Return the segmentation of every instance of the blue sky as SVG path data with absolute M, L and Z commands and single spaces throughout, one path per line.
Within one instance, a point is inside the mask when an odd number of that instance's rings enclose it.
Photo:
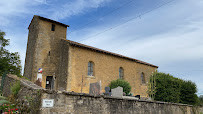
M 34 14 L 35 15 L 39 15 L 70 25 L 67 32 L 67 39 L 79 42 L 99 48 L 121 54 L 148 62 L 159 66 L 159 71 L 169 73 L 184 80 L 191 80 L 197 84 L 198 90 L 198 95 L 203 95 L 203 26 L 203 0 L 176 0 L 172 1 L 168 0 L 158 0 L 154 1 L 146 0 L 0 0 L 0 30 L 5 31 L 7 35 L 5 37 L 10 39 L 10 43 L 9 50 L 15 52 L 19 52 L 22 60 L 22 66 L 24 66 L 28 32 L 27 28 Z

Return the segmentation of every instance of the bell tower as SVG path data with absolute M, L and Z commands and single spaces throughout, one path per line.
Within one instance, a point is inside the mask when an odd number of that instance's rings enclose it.
M 58 68 L 60 56 L 60 45 L 61 39 L 66 39 L 66 33 L 68 25 L 49 19 L 40 16 L 34 15 L 34 16 L 28 28 L 29 30 L 27 46 L 25 63 L 24 70 L 24 76 L 31 80 L 33 82 L 35 82 L 40 78 L 41 83 L 40 83 L 43 88 L 52 89 L 57 89 L 57 73 L 59 68 Z

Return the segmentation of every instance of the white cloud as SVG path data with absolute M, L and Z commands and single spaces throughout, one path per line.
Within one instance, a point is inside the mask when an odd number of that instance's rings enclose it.
M 188 60 L 197 59 L 203 57 L 203 51 L 198 51 L 203 49 L 203 38 L 202 40 L 203 34 L 202 35 L 203 27 L 203 14 L 199 12 L 203 11 L 203 5 L 200 5 L 198 1 L 196 2 L 189 0 L 185 1 L 187 2 L 183 1 L 161 9 L 152 13 L 142 17 L 142 19 L 138 19 L 125 24 L 125 25 L 109 31 L 102 33 L 98 36 L 94 36 L 97 33 L 104 31 L 105 29 L 101 27 L 93 28 L 88 28 L 84 30 L 87 34 L 79 36 L 75 33 L 79 39 L 85 39 L 81 42 L 87 44 L 119 53 L 151 62 L 157 63 L 157 64 L 170 61 L 179 61 L 183 60 L 184 55 L 184 60 Z M 190 6 L 189 5 L 195 9 L 191 9 L 185 6 Z M 192 17 L 191 16 L 191 12 L 195 12 Z M 156 17 L 158 13 L 160 16 Z M 161 29 L 167 29 L 163 31 Z M 89 38 L 89 36 L 93 36 L 93 37 Z
M 52 19 L 57 20 L 66 18 L 70 16 L 77 15 L 85 12 L 92 8 L 96 8 L 100 7 L 107 2 L 111 1 L 109 0 L 75 0 L 72 2 L 68 2 L 63 5 L 58 7 L 59 8 L 54 8 L 53 11 L 54 11 L 51 17 Z
M 138 19 L 125 24 L 109 31 L 102 33 L 98 36 L 94 36 L 97 33 L 99 33 L 106 29 L 103 25 L 114 25 L 114 19 L 118 18 L 113 16 L 111 22 L 105 22 L 105 17 L 103 20 L 104 23 L 100 26 L 95 25 L 95 27 L 83 29 L 82 31 L 76 32 L 73 33 L 71 39 L 76 39 L 81 40 L 83 39 L 82 43 L 83 43 L 114 52 L 118 53 L 138 59 L 146 61 L 156 65 L 159 65 L 161 70 L 167 70 L 170 68 L 166 66 L 165 67 L 161 67 L 170 63 L 175 65 L 170 70 L 183 69 L 187 69 L 189 65 L 187 66 L 176 65 L 178 62 L 186 62 L 201 59 L 203 58 L 203 39 L 203 33 L 202 35 L 203 27 L 203 4 L 202 0 L 182 0 L 178 1 L 175 1 L 167 6 L 154 11 L 146 15 L 142 16 Z M 11 20 L 15 20 L 11 17 L 19 16 L 23 16 L 26 14 L 31 14 L 36 11 L 32 6 L 37 6 L 41 4 L 46 4 L 50 10 L 45 10 L 39 13 L 43 13 L 47 15 L 51 15 L 50 17 L 55 20 L 68 18 L 68 17 L 76 15 L 80 15 L 87 12 L 91 9 L 95 9 L 101 7 L 107 3 L 111 0 L 78 0 L 66 1 L 64 4 L 53 7 L 45 0 L 0 0 L 0 26 L 5 26 L 9 24 Z M 22 66 L 24 65 L 27 37 L 27 33 L 23 32 L 23 33 L 18 35 L 10 33 L 6 33 L 9 35 L 6 37 L 11 39 L 10 51 L 15 51 L 20 52 L 22 62 Z M 187 76 L 183 73 L 179 75 L 197 82 L 199 92 L 203 91 L 203 83 L 197 79 L 202 76 L 193 74 Z M 122 21 L 125 21 L 131 18 L 126 16 Z M 130 11 L 136 11 L 134 8 Z M 22 45 L 18 42 L 24 42 Z M 88 36 L 93 36 L 95 37 L 90 38 Z M 133 17 L 133 14 L 128 14 Z M 140 12 L 134 12 L 136 14 Z M 82 32 L 87 34 L 81 34 Z M 22 39 L 26 40 L 26 41 L 22 41 Z M 69 33 L 67 37 L 69 38 Z M 199 65 L 201 62 L 199 60 Z M 191 78 L 195 77 L 195 79 Z M 107 27 L 111 28 L 110 26 Z
M 80 35 L 76 32 L 72 34 L 72 39 L 82 39 L 82 43 L 83 43 L 103 49 L 128 56 L 138 59 L 160 66 L 159 70 L 174 74 L 176 76 L 184 79 L 188 79 L 194 81 L 197 85 L 199 93 L 200 94 L 202 90 L 203 92 L 202 71 L 198 72 L 194 70 L 199 70 L 202 68 L 203 56 L 203 33 L 202 35 L 203 27 L 203 2 L 200 0 L 195 1 L 193 0 L 182 0 L 160 9 L 156 10 L 149 14 L 144 16 L 140 19 L 135 20 L 125 24 L 124 25 L 114 29 L 110 29 L 106 32 L 102 32 L 107 29 L 102 26 L 90 28 L 87 28 L 79 32 L 88 33 Z M 102 33 L 99 35 L 93 36 L 98 33 Z M 194 61 L 198 61 L 195 64 Z M 172 65 L 172 67 L 166 65 Z
M 28 14 L 32 12 L 32 7 L 40 4 L 44 4 L 47 2 L 42 2 L 45 0 L 0 0 L 0 16 L 1 14 L 0 21 L 0 26 L 4 26 L 8 25 L 11 21 L 14 21 L 14 18 L 17 16 L 25 16 L 25 14 Z

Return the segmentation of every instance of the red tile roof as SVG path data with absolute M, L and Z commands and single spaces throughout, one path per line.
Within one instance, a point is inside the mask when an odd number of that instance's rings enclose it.
M 65 40 L 65 41 L 69 42 L 70 45 L 84 48 L 88 49 L 102 53 L 108 54 L 111 55 L 122 58 L 134 61 L 138 63 L 150 66 L 158 68 L 158 66 L 148 63 L 143 61 L 128 57 L 122 55 L 107 51 L 97 48 L 83 44 L 69 40 Z

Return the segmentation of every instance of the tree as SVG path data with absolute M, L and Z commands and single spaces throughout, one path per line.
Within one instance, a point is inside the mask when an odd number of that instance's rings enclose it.
M 9 73 L 14 74 L 18 76 L 21 76 L 21 64 L 20 57 L 18 53 L 19 52 L 13 52 L 15 53 L 10 52 L 6 49 L 4 48 L 9 45 L 9 39 L 5 39 L 4 36 L 5 38 L 5 32 L 0 31 L 0 75 L 1 77 L 6 70 Z
M 203 106 L 203 95 L 200 95 L 199 98 L 199 105 L 202 106 Z
M 196 84 L 190 81 L 181 81 L 181 85 L 180 94 L 181 92 L 180 97 L 180 103 L 187 104 L 189 104 L 194 105 L 198 103 L 198 97 L 195 93 L 197 92 Z
M 123 87 L 123 92 L 126 92 L 124 93 L 129 94 L 131 90 L 131 88 L 130 84 L 126 81 L 121 79 L 119 79 L 115 80 L 111 81 L 111 82 L 109 86 L 111 89 L 118 87 L 118 86 Z
M 195 83 L 191 82 L 192 81 L 187 81 L 173 77 L 172 75 L 158 72 L 156 72 L 151 76 L 150 81 L 148 88 L 148 92 L 149 96 L 154 98 L 154 100 L 161 101 L 179 103 L 190 104 L 194 105 L 198 103 L 198 98 L 196 94 L 197 90 Z
M 155 73 L 154 76 L 156 84 L 156 94 L 155 92 L 154 100 L 169 102 L 171 102 L 178 103 L 180 99 L 179 100 L 180 92 L 180 86 L 181 86 L 177 78 L 175 78 L 172 76 L 168 74 L 162 73 Z

